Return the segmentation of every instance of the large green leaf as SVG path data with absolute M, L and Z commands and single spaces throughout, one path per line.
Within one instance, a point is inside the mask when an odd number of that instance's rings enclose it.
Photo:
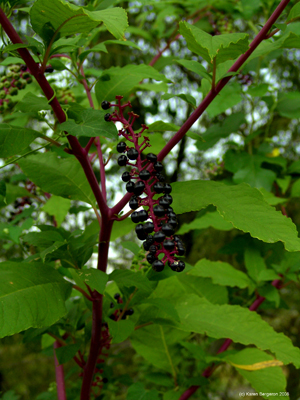
M 54 194 L 40 210 L 44 211 L 50 215 L 55 217 L 55 221 L 56 221 L 58 228 L 64 220 L 69 210 L 71 205 L 71 201 L 68 199 L 63 198 L 59 196 L 54 196 Z
M 152 291 L 152 288 L 148 279 L 140 272 L 135 272 L 128 270 L 114 270 L 109 276 L 109 280 L 111 280 L 115 281 L 118 285 L 122 285 L 126 287 L 135 287 L 143 291 L 150 292 Z
M 213 283 L 221 285 L 234 287 L 235 286 L 242 288 L 252 286 L 252 282 L 247 276 L 246 274 L 241 271 L 237 270 L 229 264 L 225 262 L 218 261 L 216 262 L 205 259 L 203 259 L 196 263 L 193 269 L 188 272 L 187 275 L 206 277 L 212 278 Z
M 56 270 L 43 264 L 37 263 L 27 263 L 5 262 L 0 264 L 0 318 L 1 322 L 0 333 L 0 337 L 9 336 L 32 327 L 37 328 L 50 326 L 66 314 L 65 302 L 65 296 L 66 290 L 69 285 Z
M 286 93 L 280 93 L 279 96 L 277 106 L 276 108 L 280 115 L 289 118 L 300 118 L 300 104 L 299 106 L 300 100 L 300 92 L 290 92 Z
M 107 111 L 90 109 L 84 109 L 79 115 L 79 119 L 77 123 L 72 119 L 65 122 L 60 125 L 61 130 L 65 131 L 72 135 L 77 136 L 93 137 L 102 136 L 110 138 L 116 140 L 118 137 L 118 132 L 115 124 L 106 122 L 104 119 L 106 112 Z
M 26 150 L 30 143 L 34 141 L 40 134 L 32 129 L 20 127 L 12 126 L 8 124 L 0 124 L 0 157 L 4 158 L 22 154 Z
M 126 400 L 159 400 L 160 398 L 159 393 L 158 391 L 154 389 L 149 391 L 145 389 L 142 383 L 138 382 L 130 386 L 128 389 Z
M 176 233 L 180 235 L 182 235 L 192 230 L 199 229 L 205 229 L 209 227 L 212 227 L 216 229 L 221 230 L 227 231 L 233 229 L 233 225 L 229 222 L 224 220 L 224 218 L 217 212 L 207 212 L 203 217 L 197 218 L 190 223 L 186 224 L 186 223 L 183 224 Z
M 157 70 L 150 66 L 143 64 L 139 65 L 128 65 L 122 68 L 118 67 L 113 67 L 103 72 L 95 88 L 96 96 L 99 104 L 104 100 L 114 101 L 116 95 L 125 95 L 131 92 L 135 86 L 139 84 L 139 82 L 146 78 L 156 79 L 154 80 L 168 82 L 164 75 L 160 74 Z
M 219 114 L 236 105 L 242 100 L 240 86 L 237 82 L 233 82 L 228 85 L 226 85 L 222 91 L 218 95 L 207 108 L 206 110 L 210 118 L 213 118 Z
M 67 36 L 79 33 L 88 33 L 102 22 L 111 33 L 118 39 L 124 40 L 124 32 L 128 25 L 126 12 L 121 8 L 114 8 L 98 11 L 89 11 L 85 8 L 79 7 L 61 0 L 37 0 L 33 5 L 30 12 L 32 27 L 46 42 L 50 41 L 56 30 L 60 27 L 58 38 L 63 36 Z
M 109 327 L 109 331 L 112 337 L 112 343 L 120 343 L 124 341 L 133 333 L 134 329 L 134 323 L 130 320 L 124 320 L 114 321 L 109 318 L 106 318 L 106 322 L 107 322 Z
M 188 182 L 177 182 L 173 184 L 173 195 L 174 199 L 173 206 L 176 213 L 183 213 L 193 211 L 197 211 L 211 204 L 215 205 L 223 218 L 227 221 L 231 222 L 233 226 L 245 232 L 249 232 L 251 236 L 268 243 L 273 243 L 282 241 L 288 251 L 300 251 L 300 242 L 296 227 L 289 218 L 287 218 L 266 203 L 261 193 L 256 189 L 244 183 L 233 186 L 228 186 L 219 182 L 211 181 L 190 181 Z
M 175 307 L 181 320 L 181 330 L 205 334 L 214 338 L 229 338 L 236 342 L 246 345 L 252 344 L 263 350 L 269 350 L 276 355 L 277 359 L 285 364 L 293 363 L 298 369 L 300 366 L 300 349 L 293 346 L 291 340 L 282 333 L 275 332 L 258 314 L 240 306 L 224 305 L 213 305 L 205 300 L 191 294 L 179 299 Z
M 54 153 L 48 152 L 28 156 L 18 161 L 20 166 L 29 179 L 39 186 L 42 190 L 65 198 L 83 201 L 93 205 L 95 202 L 94 196 L 79 162 L 75 158 L 71 157 L 63 159 L 57 157 Z
M 184 21 L 179 23 L 180 27 L 179 31 L 186 40 L 189 50 L 201 56 L 210 64 L 212 63 L 214 58 L 216 58 L 216 63 L 219 64 L 228 60 L 231 60 L 246 52 L 249 46 L 248 41 L 248 34 L 244 33 L 237 33 L 218 35 L 213 36 L 202 30 Z

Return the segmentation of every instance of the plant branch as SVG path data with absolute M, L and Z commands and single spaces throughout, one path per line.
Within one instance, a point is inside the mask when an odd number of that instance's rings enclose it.
M 106 181 L 105 168 L 103 159 L 103 155 L 101 146 L 100 137 L 96 138 L 95 143 L 97 150 L 99 160 L 100 168 L 100 176 L 102 192 L 103 197 L 106 202 L 107 197 L 106 190 Z
M 94 300 L 89 296 L 89 294 L 87 292 L 77 285 L 73 285 L 73 289 L 77 290 L 78 291 L 83 294 L 83 296 L 87 298 L 90 301 Z
M 58 400 L 67 400 L 66 395 L 64 377 L 64 370 L 63 365 L 60 365 L 56 356 L 55 349 L 56 349 L 62 346 L 61 345 L 58 341 L 55 341 L 53 345 L 54 353 L 55 370 L 57 389 L 57 396 Z
M 182 138 L 203 113 L 209 105 L 223 88 L 228 83 L 232 76 L 227 76 L 219 81 L 214 90 L 210 91 L 197 108 L 190 116 L 173 137 L 165 146 L 158 155 L 158 160 L 162 161 L 166 156 L 173 148 Z M 276 9 L 270 17 L 264 26 L 257 35 L 251 43 L 249 49 L 245 53 L 241 55 L 238 59 L 228 71 L 228 73 L 233 72 L 237 72 L 258 46 L 261 42 L 267 38 L 268 33 L 272 26 L 276 21 L 290 1 L 291 0 L 282 0 Z

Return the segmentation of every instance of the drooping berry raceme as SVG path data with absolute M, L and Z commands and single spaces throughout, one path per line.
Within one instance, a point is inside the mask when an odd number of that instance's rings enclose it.
M 130 209 L 134 210 L 131 216 L 132 221 L 137 224 L 135 230 L 138 238 L 143 241 L 143 247 L 148 253 L 146 257 L 148 262 L 152 265 L 153 270 L 159 272 L 163 270 L 167 263 L 173 271 L 180 272 L 185 268 L 185 263 L 176 257 L 184 255 L 185 249 L 183 244 L 178 236 L 174 235 L 177 224 L 177 220 L 176 215 L 171 206 L 173 200 L 171 195 L 172 189 L 171 185 L 165 182 L 165 176 L 161 173 L 163 170 L 163 164 L 157 160 L 157 156 L 153 153 L 143 154 L 143 151 L 150 146 L 149 138 L 143 135 L 144 131 L 149 128 L 143 124 L 140 131 L 135 133 L 133 129 L 133 124 L 138 117 L 134 112 L 129 112 L 127 120 L 124 115 L 124 109 L 131 106 L 130 101 L 122 105 L 121 102 L 122 96 L 116 96 L 116 105 L 104 100 L 101 104 L 103 110 L 107 110 L 111 107 L 115 107 L 115 111 L 104 115 L 105 121 L 121 122 L 123 126 L 119 131 L 119 136 L 125 138 L 126 142 L 123 140 L 118 143 L 117 150 L 121 154 L 118 158 L 118 166 L 128 166 L 132 167 L 130 171 L 123 172 L 121 178 L 126 184 L 126 190 L 133 195 L 129 202 Z M 136 211 L 140 206 L 145 207 L 140 211 Z

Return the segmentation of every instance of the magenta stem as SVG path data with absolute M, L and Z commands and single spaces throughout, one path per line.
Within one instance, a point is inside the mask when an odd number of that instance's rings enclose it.
M 100 168 L 100 176 L 102 192 L 103 197 L 106 203 L 107 198 L 106 187 L 106 179 L 105 168 L 103 159 L 103 155 L 101 145 L 100 139 L 98 136 L 95 141 L 96 146 L 99 160 Z
M 56 377 L 57 391 L 58 400 L 67 400 L 66 395 L 65 387 L 64 374 L 64 370 L 63 365 L 60 365 L 56 356 L 55 349 L 56 349 L 62 346 L 61 345 L 58 341 L 55 341 L 53 345 L 54 351 L 55 372 Z

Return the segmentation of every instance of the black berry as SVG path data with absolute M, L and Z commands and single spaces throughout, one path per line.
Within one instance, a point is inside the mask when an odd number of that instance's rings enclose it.
M 154 229 L 154 224 L 152 222 L 148 222 L 144 224 L 144 231 L 149 234 L 150 233 L 152 233 Z
M 141 222 L 146 221 L 148 218 L 148 212 L 146 210 L 143 210 L 139 211 L 139 217 Z
M 160 205 L 156 205 L 153 207 L 153 211 L 155 215 L 155 216 L 160 217 L 164 216 L 165 215 L 165 211 L 164 207 L 163 207 Z
M 135 195 L 138 196 L 142 194 L 145 188 L 145 183 L 141 181 L 139 181 L 135 183 L 133 192 L 134 192 Z
M 131 308 L 127 310 L 126 309 L 125 314 L 130 316 L 134 314 L 134 310 Z
M 165 180 L 165 176 L 159 173 L 157 175 L 156 173 L 156 177 L 160 182 L 164 182 Z
M 106 110 L 110 108 L 110 103 L 109 102 L 105 100 L 106 101 L 102 101 L 101 106 L 103 110 Z
M 153 165 L 154 169 L 158 172 L 161 172 L 163 170 L 163 166 L 161 162 L 156 161 Z
M 164 193 L 169 194 L 172 192 L 172 186 L 170 184 L 166 183 L 164 189 Z
M 170 240 L 166 240 L 163 242 L 163 246 L 166 250 L 171 251 L 174 249 L 175 245 L 176 244 L 172 241 Z
M 149 252 L 155 254 L 157 252 L 158 248 L 156 245 L 151 245 L 149 248 Z
M 182 261 L 175 261 L 171 263 L 169 261 L 169 265 L 172 270 L 176 272 L 180 272 L 184 270 L 185 266 L 185 263 Z
M 118 161 L 118 165 L 121 166 L 125 166 L 127 163 L 127 159 L 126 155 L 121 155 L 120 157 L 119 155 Z
M 173 218 L 171 218 L 168 220 L 168 224 L 171 225 L 174 229 L 176 228 L 178 224 L 177 219 Z
M 110 122 L 111 115 L 112 114 L 108 113 L 106 115 L 105 113 L 104 119 L 105 121 Z
M 116 148 L 119 153 L 122 153 L 126 151 L 126 147 L 127 147 L 125 142 L 119 142 L 116 147 Z
M 163 271 L 164 267 L 164 266 L 163 262 L 159 260 L 155 260 L 152 264 L 152 267 L 154 271 L 159 272 Z
M 129 150 L 128 148 L 127 155 L 130 160 L 136 160 L 138 158 L 139 152 L 134 148 L 130 148 Z
M 167 208 L 169 206 L 169 202 L 165 197 L 161 197 L 160 199 L 159 197 L 159 206 L 160 204 L 163 208 Z
M 176 213 L 175 213 L 172 211 L 168 211 L 168 209 L 166 210 L 167 212 L 167 216 L 170 218 L 172 218 L 176 219 L 177 217 Z
M 152 264 L 156 259 L 155 255 L 152 253 L 148 253 L 150 254 L 147 254 L 146 258 L 149 263 Z
M 174 229 L 173 228 L 170 224 L 167 223 L 162 226 L 162 231 L 166 236 L 170 236 L 174 233 Z
M 121 179 L 125 182 L 126 182 L 130 181 L 131 177 L 130 173 L 128 172 L 124 172 L 121 177 Z
M 127 192 L 132 193 L 133 193 L 135 184 L 131 181 L 130 181 L 126 184 L 126 188 Z
M 157 193 L 162 193 L 164 190 L 164 184 L 160 182 L 156 182 L 153 186 L 153 190 Z
M 114 297 L 117 301 L 120 297 L 120 294 L 118 293 L 117 292 L 114 296 Z
M 151 176 L 150 172 L 147 170 L 142 170 L 139 174 L 139 178 L 144 181 L 148 180 Z
M 151 244 L 151 243 L 146 240 L 146 241 L 143 242 L 143 247 L 145 251 L 149 251 Z
M 139 215 L 139 212 L 135 211 L 131 214 L 131 220 L 135 223 L 141 222 Z
M 159 242 L 159 243 L 164 241 L 165 237 L 165 234 L 163 232 L 159 231 L 157 232 L 155 232 L 153 236 L 154 240 L 154 241 Z
M 185 250 L 184 246 L 180 245 L 177 245 L 177 253 L 179 256 L 183 256 L 185 254 Z
M 136 210 L 139 206 L 138 198 L 135 196 L 134 196 L 130 199 L 129 203 L 129 207 L 134 210 Z
M 143 226 L 142 224 L 138 224 L 135 228 L 135 233 L 136 231 L 137 237 L 141 240 L 145 240 L 147 236 L 146 232 L 144 231 Z
M 148 153 L 146 157 L 148 161 L 151 161 L 149 162 L 153 163 L 157 161 L 157 156 L 155 154 L 151 153 Z
M 172 204 L 173 200 L 172 196 L 169 194 L 165 194 L 163 197 L 170 203 L 168 204 Z

